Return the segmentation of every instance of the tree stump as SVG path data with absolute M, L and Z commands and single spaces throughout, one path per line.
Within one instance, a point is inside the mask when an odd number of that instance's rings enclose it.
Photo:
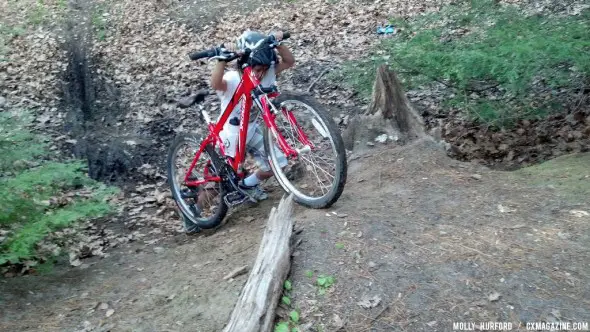
M 422 117 L 417 113 L 408 100 L 396 74 L 385 65 L 383 65 L 378 68 L 373 90 L 372 102 L 365 113 L 354 117 L 351 121 L 349 126 L 344 130 L 343 135 L 347 149 L 353 150 L 355 142 L 366 143 L 372 142 L 376 137 L 385 134 L 387 138 L 402 144 L 426 136 Z
M 273 208 L 268 219 L 267 226 L 260 245 L 258 255 L 247 282 L 242 291 L 228 323 L 222 331 L 226 332 L 263 332 L 272 331 L 275 314 L 275 310 L 282 292 L 284 282 L 290 269 L 290 240 L 293 228 L 292 211 L 292 196 L 281 199 L 278 208 Z

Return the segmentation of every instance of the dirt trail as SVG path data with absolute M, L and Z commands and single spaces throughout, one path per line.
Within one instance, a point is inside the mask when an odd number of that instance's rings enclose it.
M 281 193 L 277 191 L 272 194 L 272 199 L 241 213 L 235 213 L 226 219 L 225 225 L 220 229 L 193 236 L 179 235 L 148 245 L 140 242 L 129 245 L 102 260 L 84 260 L 85 265 L 78 268 L 70 268 L 68 262 L 56 265 L 52 273 L 40 276 L 34 275 L 0 280 L 0 309 L 3 313 L 0 319 L 0 331 L 218 331 L 223 327 L 247 278 L 247 274 L 240 275 L 229 281 L 222 278 L 236 268 L 246 265 L 252 266 L 263 231 L 265 218 Z M 114 313 L 108 318 L 108 309 L 113 309 Z
M 589 186 L 580 185 L 574 197 L 560 185 L 530 184 L 534 176 L 488 170 L 483 167 L 450 159 L 431 143 L 420 142 L 406 147 L 381 147 L 351 156 L 349 181 L 342 197 L 331 210 L 312 210 L 296 207 L 296 221 L 302 243 L 296 249 L 290 278 L 293 282 L 292 307 L 301 309 L 300 329 L 312 331 L 336 331 L 341 324 L 345 331 L 449 331 L 455 321 L 503 321 L 518 322 L 554 320 L 590 321 L 588 247 L 589 202 L 581 195 Z M 218 231 L 192 237 L 182 235 L 148 246 L 133 245 L 84 269 L 59 266 L 49 276 L 30 276 L 1 280 L 2 331 L 219 331 L 226 321 L 247 275 L 238 276 L 232 283 L 221 278 L 238 266 L 253 264 L 265 218 L 282 193 L 277 187 L 269 200 L 258 206 L 235 213 Z M 561 184 L 571 180 L 590 181 L 589 171 L 567 159 L 561 175 Z M 314 279 L 320 274 L 335 277 L 336 283 L 320 296 Z M 114 309 L 112 316 L 106 317 L 108 309 Z
M 302 211 L 298 218 L 303 242 L 296 252 L 292 271 L 294 307 L 301 308 L 302 325 L 318 331 L 336 331 L 341 325 L 345 331 L 452 331 L 452 322 L 504 321 L 512 323 L 538 321 L 589 321 L 590 267 L 587 263 L 590 215 L 583 212 L 590 212 L 590 172 L 585 165 L 590 161 L 590 154 L 583 155 L 581 162 L 571 158 L 551 164 L 560 178 L 544 178 L 534 169 L 514 173 L 491 171 L 479 166 L 450 159 L 432 143 L 419 142 L 402 148 L 384 148 L 368 151 L 352 163 L 345 194 L 331 211 Z M 337 282 L 323 295 L 318 295 L 317 275 L 334 276 Z M 571 180 L 581 182 L 576 185 L 555 187 L 556 183 L 572 184 Z

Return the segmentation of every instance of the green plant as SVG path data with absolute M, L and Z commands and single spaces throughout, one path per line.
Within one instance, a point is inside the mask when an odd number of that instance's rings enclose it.
M 284 289 L 288 291 L 291 291 L 292 289 L 292 284 L 290 280 L 286 280 L 284 283 Z
M 291 300 L 289 296 L 282 296 L 281 301 L 284 304 L 288 306 L 292 305 L 291 304 Z
M 345 247 L 343 243 L 336 243 L 335 246 L 337 249 L 344 249 L 344 247 Z
M 526 16 L 514 6 L 499 6 L 492 0 L 475 0 L 447 6 L 439 12 L 422 16 L 409 21 L 399 34 L 382 42 L 369 58 L 345 65 L 342 71 L 335 74 L 345 76 L 347 81 L 365 97 L 370 95 L 377 67 L 385 63 L 394 69 L 407 89 L 422 89 L 434 84 L 443 84 L 452 92 L 447 99 L 446 108 L 461 108 L 474 120 L 494 126 L 506 126 L 521 118 L 540 118 L 563 109 L 558 91 L 570 91 L 584 85 L 590 76 L 590 10 L 586 9 L 581 15 L 561 18 L 536 15 Z
M 35 7 L 29 12 L 29 16 L 28 18 L 30 23 L 34 25 L 36 25 L 43 24 L 47 19 L 48 14 L 48 10 L 45 5 L 44 0 L 37 0 Z
M 105 16 L 106 12 L 105 8 L 101 6 L 97 6 L 92 14 L 91 20 L 93 28 L 96 34 L 97 40 L 103 41 L 106 39 L 107 29 L 107 20 Z
M 309 270 L 305 272 L 305 274 L 308 278 L 312 278 L 313 276 L 313 271 Z
M 4 176 L 0 177 L 0 227 L 7 233 L 0 245 L 0 264 L 13 263 L 36 258 L 36 244 L 53 231 L 70 225 L 80 220 L 102 216 L 110 212 L 112 208 L 107 199 L 119 191 L 88 178 L 83 161 L 71 160 L 64 162 L 37 160 L 46 154 L 44 139 L 32 134 L 25 128 L 31 117 L 21 116 L 27 112 L 23 112 L 18 116 L 0 113 L 0 152 L 5 157 L 0 164 L 0 171 Z
M 290 332 L 290 328 L 289 323 L 290 322 L 282 321 L 276 324 L 274 332 Z
M 333 276 L 329 276 L 319 275 L 316 281 L 318 287 L 318 291 L 320 295 L 324 295 L 329 288 L 335 283 L 335 279 Z
M 281 321 L 276 324 L 274 331 L 279 332 L 285 331 L 286 332 L 295 332 L 299 331 L 298 325 L 299 325 L 299 310 L 292 310 L 289 315 L 289 321 Z M 285 280 L 283 287 L 283 295 L 280 301 L 285 305 L 289 307 L 291 306 L 291 302 L 290 293 L 292 290 L 292 284 L 290 280 Z

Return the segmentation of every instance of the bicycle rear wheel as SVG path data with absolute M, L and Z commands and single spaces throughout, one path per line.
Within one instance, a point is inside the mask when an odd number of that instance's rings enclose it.
M 228 208 L 223 198 L 226 193 L 223 183 L 207 180 L 216 176 L 211 158 L 206 151 L 202 151 L 190 175 L 190 182 L 198 180 L 201 184 L 197 186 L 189 185 L 185 182 L 185 177 L 199 149 L 201 141 L 200 136 L 189 134 L 180 134 L 174 141 L 170 147 L 168 157 L 168 180 L 173 197 L 184 220 L 186 229 L 195 228 L 207 229 L 216 227 L 220 224 L 227 213 Z
M 288 93 L 283 93 L 272 102 L 277 109 L 275 123 L 279 132 L 291 148 L 303 151 L 295 158 L 289 158 L 287 167 L 281 168 L 279 162 L 281 158 L 281 153 L 275 142 L 277 138 L 269 128 L 265 128 L 264 133 L 265 150 L 277 180 L 285 191 L 293 194 L 296 202 L 309 208 L 327 208 L 336 202 L 342 193 L 346 182 L 347 172 L 347 165 L 345 148 L 339 130 L 333 120 L 322 106 L 310 97 Z

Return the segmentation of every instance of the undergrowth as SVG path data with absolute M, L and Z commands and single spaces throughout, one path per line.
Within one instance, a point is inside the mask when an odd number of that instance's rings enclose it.
M 30 117 L 3 112 L 0 117 L 0 153 L 3 157 L 0 163 L 0 265 L 8 263 L 16 263 L 37 258 L 36 245 L 51 232 L 85 219 L 103 216 L 109 213 L 112 207 L 107 200 L 118 190 L 95 181 L 89 178 L 84 163 L 78 159 L 61 162 L 47 160 L 46 138 L 32 134 L 26 127 Z
M 541 118 L 553 113 L 563 111 L 568 98 L 590 84 L 590 10 L 586 9 L 580 15 L 567 17 L 525 16 L 517 7 L 498 4 L 491 0 L 476 0 L 447 6 L 439 12 L 429 14 L 407 21 L 391 21 L 401 31 L 394 36 L 384 39 L 368 59 L 350 63 L 339 73 L 337 78 L 348 82 L 366 97 L 370 95 L 377 67 L 386 63 L 397 72 L 406 89 L 424 89 L 433 84 L 442 84 L 450 90 L 444 108 L 460 108 L 474 120 L 490 125 L 505 126 L 524 118 Z

